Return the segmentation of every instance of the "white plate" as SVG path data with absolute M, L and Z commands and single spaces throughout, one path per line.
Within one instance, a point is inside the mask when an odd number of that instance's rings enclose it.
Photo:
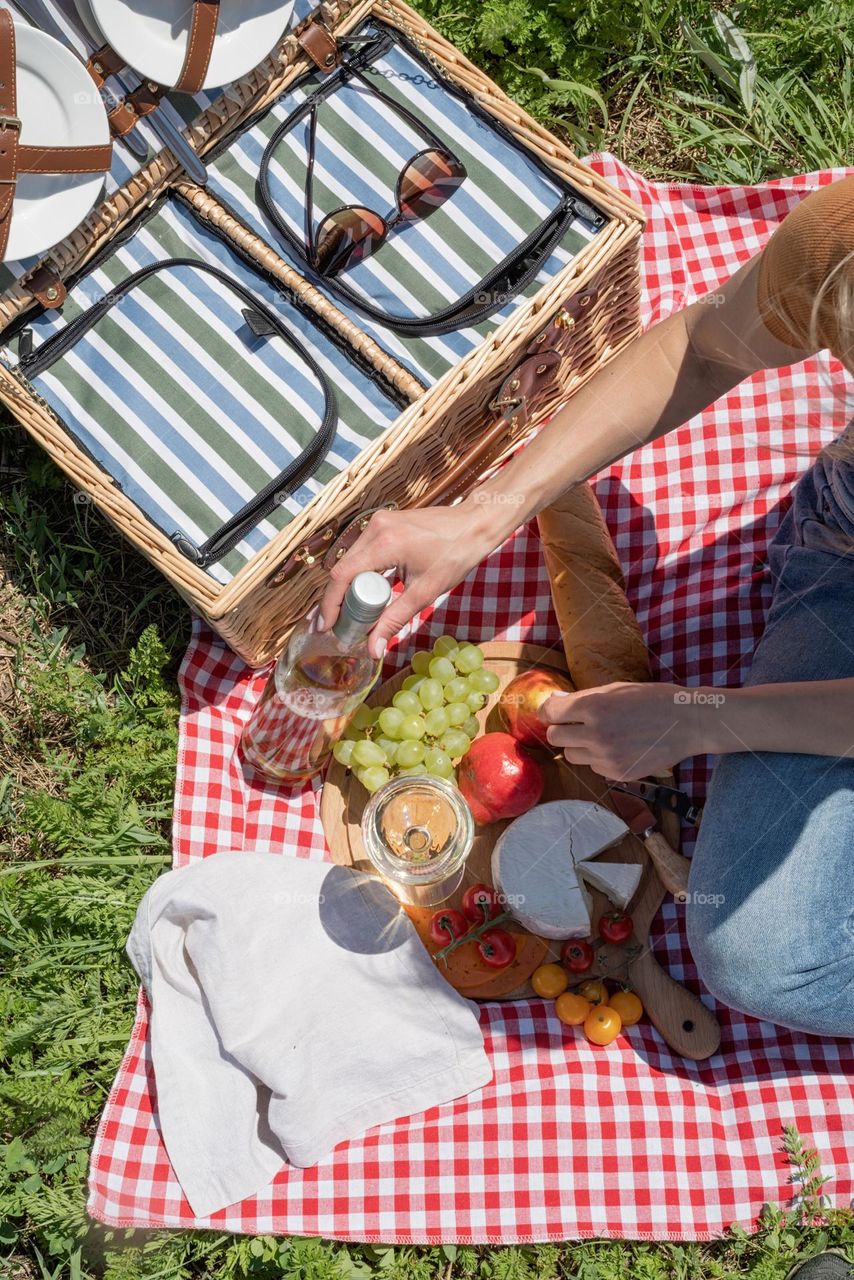
M 89 0 L 92 12 L 108 43 L 145 78 L 171 87 L 178 80 L 185 58 L 191 19 L 191 7 L 188 0 Z M 219 87 L 239 78 L 254 68 L 275 47 L 291 19 L 293 0 L 221 0 L 217 31 L 204 88 Z
M 17 113 L 22 121 L 20 145 L 67 146 L 103 145 L 111 141 L 106 109 L 83 63 L 55 39 L 31 27 L 15 23 L 17 71 Z M 18 176 L 5 261 L 41 254 L 76 228 L 98 200 L 104 181 L 104 174 L 22 174 Z

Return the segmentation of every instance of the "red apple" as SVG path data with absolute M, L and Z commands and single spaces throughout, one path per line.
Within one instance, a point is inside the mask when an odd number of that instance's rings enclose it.
M 514 678 L 502 692 L 499 702 L 499 715 L 508 732 L 519 742 L 527 746 L 538 747 L 548 746 L 545 726 L 539 716 L 539 709 L 544 701 L 554 693 L 568 693 L 576 691 L 568 678 L 552 670 L 534 667 Z
M 543 791 L 544 777 L 540 765 L 520 748 L 519 744 L 509 733 L 491 732 L 476 738 L 459 764 L 458 775 L 459 788 L 470 807 L 475 821 L 482 824 L 522 815 L 539 802 Z

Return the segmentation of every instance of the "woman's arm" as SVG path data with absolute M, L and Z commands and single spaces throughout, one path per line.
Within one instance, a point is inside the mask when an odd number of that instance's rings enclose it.
M 799 753 L 841 758 L 854 756 L 854 679 L 757 685 L 745 688 L 682 688 L 674 685 L 617 683 L 569 695 L 551 695 L 540 712 L 548 727 L 549 743 L 562 749 L 569 761 L 591 767 L 598 775 L 615 780 L 628 780 L 661 774 L 686 758 L 702 753 L 723 754 L 748 751 Z
M 396 567 L 406 586 L 381 617 L 371 636 L 371 651 L 378 656 L 388 639 L 418 611 L 456 583 L 522 523 L 563 492 L 639 446 L 677 428 L 757 369 L 790 363 L 806 355 L 773 338 L 760 319 L 756 297 L 757 258 L 752 259 L 716 292 L 650 328 L 601 369 L 501 471 L 455 506 L 375 514 L 366 531 L 331 572 L 331 580 L 320 606 L 323 626 L 334 622 L 348 584 L 359 571 Z
M 719 289 L 649 329 L 600 370 L 498 474 L 471 494 L 466 503 L 488 508 L 497 505 L 504 508 L 503 519 L 492 517 L 492 529 L 499 529 L 503 538 L 565 491 L 637 448 L 683 425 L 755 371 L 799 361 L 809 353 L 786 346 L 771 335 L 760 318 L 757 300 L 758 255 L 749 261 Z

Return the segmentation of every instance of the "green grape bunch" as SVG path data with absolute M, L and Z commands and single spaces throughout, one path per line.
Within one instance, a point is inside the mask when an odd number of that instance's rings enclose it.
M 341 739 L 333 747 L 333 757 L 352 771 L 370 794 L 395 776 L 424 774 L 456 782 L 455 765 L 468 750 L 480 729 L 477 714 L 500 685 L 497 675 L 485 667 L 481 648 L 450 635 L 441 635 L 430 650 L 416 651 L 411 662 L 412 671 L 387 707 L 359 707 Z

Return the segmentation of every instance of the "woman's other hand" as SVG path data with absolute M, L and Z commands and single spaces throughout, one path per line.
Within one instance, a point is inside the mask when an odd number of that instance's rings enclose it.
M 541 705 L 540 716 L 548 726 L 547 737 L 550 744 L 561 749 L 569 762 L 586 766 L 605 779 L 627 781 L 665 773 L 675 764 L 692 755 L 711 749 L 700 741 L 698 708 L 714 714 L 716 698 L 724 699 L 724 692 L 711 689 L 685 689 L 671 684 L 619 682 L 570 694 L 553 694 Z

